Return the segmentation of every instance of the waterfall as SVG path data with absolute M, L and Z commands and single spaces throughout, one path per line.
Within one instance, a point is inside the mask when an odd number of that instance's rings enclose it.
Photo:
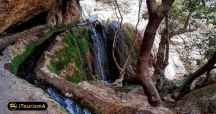
M 94 57 L 94 68 L 95 74 L 100 76 L 100 79 L 106 82 L 110 83 L 117 79 L 119 75 L 119 72 L 112 55 L 114 38 L 115 34 L 117 30 L 120 26 L 120 23 L 117 21 L 113 21 L 110 23 L 109 23 L 102 25 L 97 20 L 95 21 L 91 21 L 90 32 L 89 31 L 90 37 L 91 51 Z M 123 65 L 127 57 L 129 48 L 127 42 L 128 37 L 127 34 L 123 31 L 119 31 L 117 35 L 116 34 L 116 39 L 115 56 L 118 63 L 118 64 Z M 94 20 L 96 19 L 92 19 L 90 20 Z
M 96 73 L 100 76 L 101 80 L 106 81 L 108 81 L 108 72 L 106 66 L 108 66 L 106 61 L 107 61 L 106 47 L 105 41 L 106 39 L 100 24 L 98 24 L 98 25 L 90 27 L 90 35 L 91 45 L 93 46 L 91 46 L 95 61 L 94 64 Z

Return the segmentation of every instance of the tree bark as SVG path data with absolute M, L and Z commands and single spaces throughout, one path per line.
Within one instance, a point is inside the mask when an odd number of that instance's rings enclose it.
M 165 73 L 165 69 L 168 64 L 169 56 L 169 42 L 171 38 L 177 35 L 178 35 L 182 34 L 186 32 L 191 32 L 195 30 L 188 29 L 188 27 L 193 10 L 190 9 L 185 21 L 184 24 L 183 28 L 178 29 L 180 30 L 174 31 L 176 26 L 173 26 L 173 23 L 169 23 L 169 18 L 168 14 L 166 15 L 165 20 L 165 27 L 162 32 L 161 35 L 161 39 L 158 50 L 157 56 L 157 60 L 154 66 L 155 69 L 154 74 L 154 81 L 156 81 L 156 86 L 159 92 L 161 97 L 168 95 L 168 92 L 171 91 L 176 88 L 174 83 L 170 81 L 167 79 L 166 78 L 164 74 Z M 190 5 L 191 7 L 191 4 Z
M 191 74 L 189 76 L 184 83 L 182 87 L 181 87 L 179 92 L 177 98 L 178 99 L 183 96 L 187 93 L 189 92 L 191 83 L 198 77 L 205 73 L 209 71 L 213 68 L 214 68 L 214 66 L 216 62 L 216 52 L 214 52 L 213 56 L 209 59 L 207 63 L 200 68 L 198 70 Z
M 158 105 L 161 101 L 160 102 L 160 97 L 157 91 L 151 78 L 152 78 L 150 74 L 149 68 L 150 66 L 150 62 L 149 64 L 150 59 L 150 55 L 151 49 L 153 45 L 154 40 L 157 29 L 158 28 L 160 23 L 162 19 L 154 20 L 154 19 L 149 22 L 145 31 L 143 40 L 140 51 L 140 54 L 137 67 L 137 75 L 141 81 L 145 92 L 147 95 L 149 99 L 149 102 L 153 104 L 151 105 Z
M 165 15 L 166 14 L 167 14 L 174 0 L 162 0 L 162 4 L 158 5 L 158 3 L 154 0 L 146 0 L 149 14 L 149 21 L 146 28 L 140 50 L 140 54 L 137 65 L 137 76 L 141 81 L 145 93 L 147 94 L 149 102 L 154 106 L 156 106 L 160 104 L 161 102 L 161 100 L 157 90 L 152 80 L 152 76 L 151 76 L 149 68 L 150 68 L 150 60 L 151 56 L 150 55 L 153 44 L 157 30 L 159 26 Z

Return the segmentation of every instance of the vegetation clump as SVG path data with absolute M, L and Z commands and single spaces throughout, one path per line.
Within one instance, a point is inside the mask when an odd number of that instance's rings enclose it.
M 64 42 L 64 48 L 61 49 L 56 52 L 55 52 L 54 56 L 55 54 L 54 58 L 52 58 L 50 63 L 48 66 L 49 70 L 59 75 L 62 70 L 67 69 L 66 67 L 71 66 L 72 66 L 71 70 L 73 70 L 73 72 L 67 73 L 65 75 L 66 80 L 70 81 L 74 83 L 78 83 L 83 80 L 86 80 L 86 72 L 84 66 L 85 68 L 85 61 L 84 59 L 85 55 L 89 50 L 88 37 L 88 33 L 87 29 L 83 28 L 76 28 L 72 30 L 72 31 L 65 34 L 63 42 Z M 73 65 L 68 65 L 71 64 Z

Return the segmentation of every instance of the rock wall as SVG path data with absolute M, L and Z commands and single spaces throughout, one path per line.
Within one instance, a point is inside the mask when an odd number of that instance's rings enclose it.
M 0 0 L 0 33 L 4 32 L 4 31 L 12 25 L 18 23 L 18 22 L 21 23 L 26 21 L 34 16 L 38 14 L 49 10 L 55 2 L 55 0 L 14 0 Z

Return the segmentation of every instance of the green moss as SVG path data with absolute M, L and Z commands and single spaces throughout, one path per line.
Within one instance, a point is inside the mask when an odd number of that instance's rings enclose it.
M 23 53 L 13 58 L 10 65 L 11 71 L 12 73 L 16 74 L 18 69 L 19 65 L 23 63 L 26 59 L 33 51 L 37 45 L 37 43 L 31 43 L 27 45 L 26 44 L 25 51 Z
M 12 59 L 11 63 L 10 64 L 10 68 L 12 73 L 16 74 L 19 66 L 21 64 L 26 60 L 28 56 L 32 54 L 32 53 L 38 45 L 42 44 L 43 42 L 49 38 L 51 38 L 53 34 L 63 31 L 63 28 L 61 27 L 48 27 L 48 26 L 43 28 L 45 29 L 41 31 L 41 36 L 37 36 L 42 38 L 39 38 L 42 40 L 34 41 L 31 42 L 25 46 L 25 51 L 22 53 L 21 53 L 13 58 Z
M 85 60 L 83 59 L 85 55 L 89 50 L 88 37 L 88 33 L 87 29 L 83 28 L 75 28 L 77 29 L 73 29 L 72 32 L 68 33 L 66 33 L 64 39 L 64 43 L 66 44 L 64 48 L 60 50 L 55 53 L 55 57 L 51 59 L 51 61 L 49 65 L 48 66 L 49 70 L 57 74 L 59 74 L 61 70 L 62 70 L 70 63 L 75 63 L 76 70 L 74 74 L 70 74 L 66 79 L 67 80 L 74 83 L 78 83 L 83 80 L 86 80 L 86 74 L 84 66 L 85 66 Z

